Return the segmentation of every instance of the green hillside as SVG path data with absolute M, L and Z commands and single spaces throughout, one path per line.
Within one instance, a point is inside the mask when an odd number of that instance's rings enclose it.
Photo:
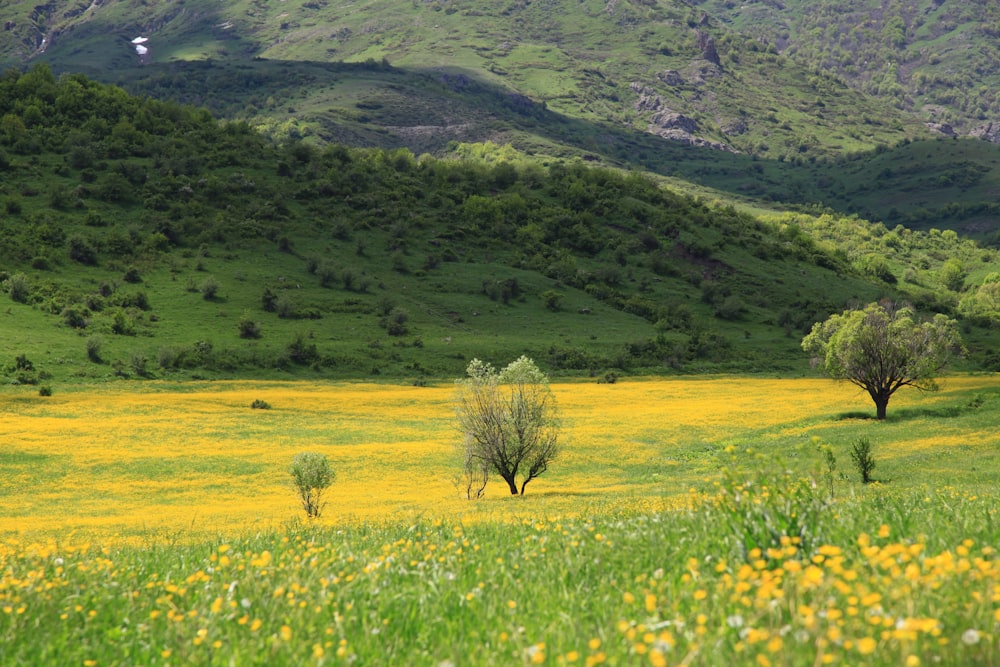
M 989 363 L 990 341 L 988 307 L 960 300 L 997 268 L 997 255 L 949 234 L 894 233 L 856 218 L 758 218 L 725 204 L 673 194 L 644 174 L 589 167 L 582 161 L 539 160 L 493 144 L 455 146 L 462 158 L 416 157 L 406 150 L 319 149 L 301 141 L 277 145 L 241 123 L 218 123 L 204 110 L 129 96 L 119 89 L 37 68 L 23 75 L 8 71 L 0 85 L 0 126 L 3 278 L 9 304 L 0 317 L 10 377 L 20 381 L 139 376 L 317 373 L 327 375 L 412 377 L 455 375 L 472 355 L 500 360 L 527 352 L 554 371 L 581 374 L 729 370 L 773 373 L 807 370 L 798 342 L 813 321 L 857 301 L 908 295 L 925 309 L 974 314 L 967 327 L 975 364 Z M 945 261 L 960 262 L 959 277 L 942 280 Z
M 1000 135 L 1000 98 L 997 93 L 1000 82 L 1000 48 L 996 37 L 1000 36 L 1000 6 L 990 2 L 944 2 L 940 0 L 905 2 L 898 0 L 849 0 L 834 2 L 811 2 L 795 0 L 738 4 L 716 0 L 703 0 L 694 3 L 742 34 L 753 35 L 802 66 L 834 73 L 857 90 L 892 102 L 898 108 L 939 126 L 946 125 L 959 134 L 989 134 L 994 142 Z
M 675 187 L 750 207 L 819 207 L 922 229 L 949 228 L 990 242 L 997 231 L 993 194 L 1000 185 L 994 144 L 969 140 L 914 153 L 939 132 L 925 128 L 925 121 L 950 123 L 963 134 L 994 115 L 991 19 L 973 26 L 967 19 L 980 8 L 974 3 L 869 6 L 861 2 L 787 3 L 702 3 L 693 7 L 679 2 L 520 2 L 499 6 L 457 1 L 402 3 L 379 1 L 345 4 L 323 2 L 169 1 L 156 3 L 9 3 L 7 28 L 0 36 L 0 61 L 18 65 L 45 60 L 58 72 L 82 72 L 137 94 L 209 108 L 218 117 L 244 121 L 275 139 L 394 149 L 445 156 L 459 143 L 507 143 L 527 154 L 560 158 L 577 157 L 611 166 L 647 170 L 670 178 Z M 140 59 L 131 40 L 146 36 L 149 53 Z M 902 21 L 902 39 L 882 39 Z

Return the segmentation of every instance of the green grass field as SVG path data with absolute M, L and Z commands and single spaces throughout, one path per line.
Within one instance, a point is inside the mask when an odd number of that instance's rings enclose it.
M 6 665 L 453 664 L 801 665 L 991 665 L 999 659 L 1000 573 L 996 558 L 996 423 L 1000 386 L 992 376 L 946 377 L 940 393 L 899 393 L 883 423 L 873 419 L 867 399 L 851 386 L 825 381 L 719 378 L 557 384 L 566 454 L 521 497 L 508 497 L 495 481 L 481 502 L 462 501 L 451 484 L 454 430 L 450 387 L 295 383 L 148 383 L 132 391 L 83 385 L 43 398 L 16 387 L 3 393 L 4 540 L 0 549 L 0 662 Z M 287 480 L 291 455 L 306 448 L 326 452 L 340 475 L 324 517 L 305 522 Z M 863 436 L 875 445 L 875 484 L 862 485 L 849 457 L 852 444 Z M 250 410 L 253 397 L 269 401 L 271 410 Z

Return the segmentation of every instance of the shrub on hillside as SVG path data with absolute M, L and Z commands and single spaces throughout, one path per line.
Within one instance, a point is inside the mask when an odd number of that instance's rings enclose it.
M 89 360 L 95 363 L 102 363 L 101 353 L 103 344 L 103 339 L 99 336 L 95 335 L 89 337 L 86 342 L 86 352 Z
M 67 240 L 67 254 L 70 259 L 81 264 L 92 266 L 97 264 L 97 252 L 91 241 L 80 235 L 72 235 Z
M 27 277 L 22 273 L 17 273 L 7 279 L 7 291 L 12 301 L 19 303 L 26 303 L 30 293 L 29 283 Z
M 220 286 L 217 280 L 214 277 L 210 276 L 204 280 L 198 288 L 204 300 L 210 301 L 217 298 Z
M 408 312 L 403 308 L 393 308 L 391 312 L 381 319 L 380 324 L 390 336 L 402 336 L 407 334 L 409 330 L 406 325 L 409 317 Z
M 260 338 L 261 334 L 260 328 L 256 321 L 251 318 L 248 313 L 245 312 L 237 324 L 240 338 L 247 339 L 255 339 Z

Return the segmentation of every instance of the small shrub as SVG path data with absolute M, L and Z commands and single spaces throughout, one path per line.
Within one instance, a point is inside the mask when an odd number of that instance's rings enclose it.
M 615 384 L 618 378 L 618 374 L 613 371 L 607 371 L 599 381 L 599 383 L 606 384 Z
M 325 455 L 313 452 L 305 452 L 295 455 L 290 470 L 295 488 L 308 518 L 317 518 L 326 504 L 322 500 L 323 493 L 333 482 L 335 478 L 335 473 Z
M 402 336 L 407 334 L 409 330 L 406 325 L 409 315 L 405 309 L 399 308 L 393 308 L 391 312 L 381 319 L 381 325 L 385 328 L 387 333 L 391 336 Z
M 217 297 L 220 286 L 218 282 L 215 278 L 210 276 L 200 285 L 199 290 L 204 300 L 213 300 Z
M 43 385 L 39 387 L 38 395 L 42 397 L 48 397 L 52 395 L 52 390 L 51 386 L 47 385 Z
M 247 339 L 256 339 L 261 337 L 261 331 L 259 326 L 254 320 L 250 318 L 249 314 L 245 313 L 238 322 L 238 329 L 240 338 Z
M 133 284 L 137 284 L 142 282 L 141 275 L 137 268 L 133 267 L 129 267 L 126 271 L 123 276 L 123 281 Z
M 119 309 L 113 313 L 112 318 L 111 330 L 115 334 L 129 336 L 135 335 L 135 325 L 133 320 L 123 311 Z
M 331 287 L 336 281 L 338 277 L 338 273 L 336 268 L 332 263 L 324 261 L 319 264 L 313 272 L 319 279 L 320 285 L 325 288 Z
M 80 235 L 73 235 L 68 238 L 67 243 L 67 253 L 70 259 L 79 263 L 92 266 L 97 264 L 97 252 L 90 240 Z
M 27 277 L 22 273 L 16 273 L 7 280 L 7 287 L 9 295 L 12 301 L 19 303 L 26 303 L 30 293 Z
M 173 347 L 165 346 L 160 348 L 157 354 L 157 362 L 161 369 L 166 369 L 174 367 L 178 358 L 178 353 Z
M 265 401 L 261 399 L 255 399 L 251 404 L 251 409 L 262 409 L 264 410 L 271 409 L 271 405 Z
M 81 329 L 86 328 L 87 324 L 88 324 L 86 312 L 72 306 L 68 306 L 62 310 L 61 316 L 65 325 L 72 328 Z
M 868 484 L 874 481 L 871 475 L 876 465 L 872 445 L 869 439 L 865 437 L 861 437 L 852 445 L 851 458 L 862 479 L 863 484 Z
M 101 353 L 103 344 L 103 339 L 99 336 L 94 335 L 88 338 L 86 342 L 86 352 L 89 360 L 95 363 L 101 363 L 102 361 Z
M 553 312 L 558 312 L 561 308 L 564 295 L 554 290 L 547 290 L 540 295 L 546 308 L 547 309 Z
M 6 197 L 3 201 L 4 210 L 10 215 L 19 215 L 22 211 L 22 204 L 19 198 L 13 197 Z
M 279 318 L 286 319 L 295 317 L 296 313 L 295 305 L 289 296 L 282 294 L 275 302 L 275 306 L 274 310 Z
M 286 347 L 284 352 L 291 362 L 302 365 L 308 365 L 318 360 L 319 356 L 316 344 L 309 341 L 313 334 L 308 335 L 301 332 L 296 332 L 292 340 Z
M 15 356 L 15 362 L 14 369 L 20 371 L 34 371 L 35 368 L 33 363 L 23 354 Z
M 145 377 L 147 374 L 147 367 L 148 359 L 144 353 L 140 352 L 133 352 L 130 357 L 129 364 L 131 370 L 134 375 L 141 377 Z
M 265 288 L 262 294 L 261 299 L 262 309 L 268 312 L 275 312 L 277 309 L 277 304 L 278 296 L 269 288 Z

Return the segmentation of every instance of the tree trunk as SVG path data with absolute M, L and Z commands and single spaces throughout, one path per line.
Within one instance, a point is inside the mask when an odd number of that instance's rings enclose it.
M 889 400 L 888 396 L 877 396 L 873 398 L 876 406 L 877 418 L 879 420 L 883 420 L 886 418 L 887 406 Z
M 510 478 L 504 477 L 505 481 L 507 482 L 512 495 L 519 495 L 518 487 L 517 487 L 515 479 L 512 475 Z

